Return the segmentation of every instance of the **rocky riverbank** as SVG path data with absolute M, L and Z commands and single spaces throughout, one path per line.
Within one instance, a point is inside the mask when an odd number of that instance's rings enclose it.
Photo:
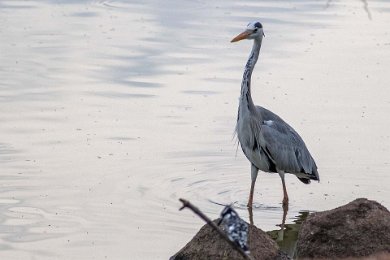
M 297 258 L 302 259 L 377 259 L 379 260 L 390 259 L 390 212 L 383 206 L 377 202 L 365 199 L 357 199 L 345 205 L 328 211 L 312 213 L 308 217 L 302 224 L 299 234 L 297 244 Z M 240 255 L 218 236 L 219 235 L 206 224 L 200 230 L 188 244 L 171 258 L 176 260 L 181 259 L 241 259 Z M 290 259 L 287 254 L 280 250 L 276 242 L 265 232 L 253 225 L 249 224 L 249 233 L 248 242 L 252 257 L 255 259 Z

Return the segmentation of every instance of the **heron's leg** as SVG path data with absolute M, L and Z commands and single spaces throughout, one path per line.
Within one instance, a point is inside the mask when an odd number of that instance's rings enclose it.
M 289 200 L 286 187 L 285 183 L 285 179 L 284 177 L 285 173 L 282 171 L 278 171 L 280 177 L 282 181 L 284 197 L 283 198 L 283 207 L 289 206 L 288 205 Z
M 251 208 L 253 203 L 253 199 L 254 191 L 255 184 L 258 173 L 258 168 L 252 164 L 251 165 L 251 186 L 249 198 L 247 206 Z

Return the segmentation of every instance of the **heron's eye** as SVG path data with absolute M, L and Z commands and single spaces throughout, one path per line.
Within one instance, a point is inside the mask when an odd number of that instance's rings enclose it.
M 259 30 L 256 28 L 252 31 L 255 33 Z

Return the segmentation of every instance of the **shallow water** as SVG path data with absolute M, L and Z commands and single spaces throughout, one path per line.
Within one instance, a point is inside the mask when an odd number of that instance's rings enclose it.
M 390 140 L 389 125 L 390 93 L 388 89 L 390 61 L 390 3 L 386 1 L 171 1 L 48 1 L 0 1 L 0 194 L 0 257 L 6 259 L 166 259 L 186 244 L 203 223 L 189 211 L 178 211 L 180 197 L 188 199 L 212 218 L 216 218 L 221 210 L 221 206 L 208 202 L 235 203 L 238 213 L 248 220 L 246 205 L 250 183 L 250 167 L 233 137 L 236 118 L 241 75 L 252 43 L 248 41 L 231 44 L 230 39 L 242 30 L 249 21 L 260 19 L 266 29 L 260 58 L 253 77 L 253 98 L 256 104 L 265 106 L 283 117 L 301 134 L 319 167 L 321 182 L 303 186 L 294 176 L 286 176 L 290 199 L 290 205 L 286 223 L 291 225 L 301 212 L 326 210 L 360 197 L 369 197 L 390 208 Z M 256 186 L 254 220 L 256 225 L 266 230 L 275 230 L 284 216 L 281 208 L 282 190 L 278 175 L 260 173 Z

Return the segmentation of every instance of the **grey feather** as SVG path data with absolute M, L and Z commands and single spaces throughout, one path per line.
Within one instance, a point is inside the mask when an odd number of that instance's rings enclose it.
M 317 169 L 317 167 L 304 142 L 297 132 L 289 125 L 280 118 L 275 115 L 274 120 L 272 120 L 272 124 L 261 122 L 256 122 L 259 124 L 256 128 L 260 130 L 256 132 L 256 139 L 259 143 L 259 146 L 263 147 L 275 164 L 278 170 L 288 173 L 292 173 L 297 175 L 297 177 L 313 179 L 314 180 L 319 180 Z M 259 106 L 258 110 L 262 110 Z
M 297 132 L 281 118 L 277 115 L 265 108 L 260 106 L 256 106 L 256 114 L 251 115 L 247 123 L 242 124 L 247 126 L 247 132 L 251 134 L 246 134 L 247 138 L 238 134 L 242 149 L 249 160 L 259 169 L 266 172 L 277 172 L 271 169 L 271 165 L 266 159 L 270 159 L 277 169 L 285 172 L 295 174 L 300 178 L 319 180 L 317 167 L 304 142 Z M 254 155 L 260 157 L 254 160 L 253 156 L 248 153 L 252 150 Z M 237 132 L 239 132 L 239 123 L 237 123 Z M 248 149 L 251 147 L 256 147 L 256 149 Z

